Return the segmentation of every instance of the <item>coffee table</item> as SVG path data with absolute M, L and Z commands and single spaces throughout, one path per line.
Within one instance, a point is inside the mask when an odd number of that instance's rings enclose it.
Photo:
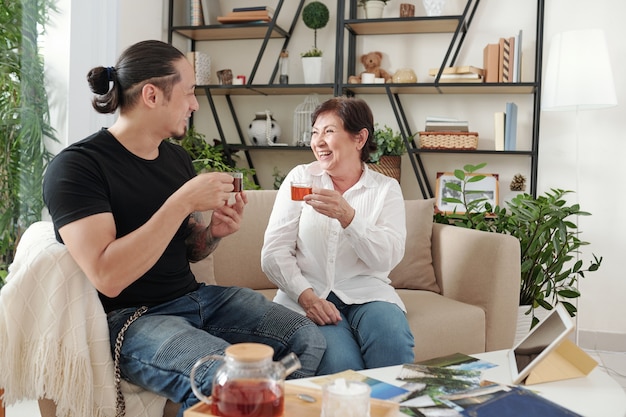
M 600 367 L 596 367 L 590 374 L 585 377 L 533 385 L 528 387 L 550 400 L 586 417 L 624 417 L 626 413 L 626 393 L 622 387 Z M 496 351 L 470 355 L 479 359 L 498 365 L 483 372 L 483 379 L 505 384 L 511 384 L 512 378 L 506 356 L 507 350 Z M 401 365 L 360 371 L 364 375 L 396 385 L 402 385 L 402 381 L 394 380 L 399 373 Z M 311 387 L 320 387 L 308 379 L 290 380 L 286 383 Z

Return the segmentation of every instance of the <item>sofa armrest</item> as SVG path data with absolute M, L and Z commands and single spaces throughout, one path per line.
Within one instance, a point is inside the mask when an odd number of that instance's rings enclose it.
M 485 311 L 486 323 L 486 351 L 490 351 L 511 348 L 514 339 L 519 301 L 520 279 L 520 245 L 517 239 L 509 235 L 487 232 L 440 224 L 433 224 L 432 245 L 433 268 L 443 296 L 480 307 Z

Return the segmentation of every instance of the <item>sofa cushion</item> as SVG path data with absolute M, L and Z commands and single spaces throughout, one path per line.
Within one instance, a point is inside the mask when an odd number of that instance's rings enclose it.
M 268 289 L 275 289 L 276 285 L 269 281 L 261 268 L 261 251 L 264 239 L 264 235 L 273 206 L 276 195 L 276 190 L 252 190 L 247 192 L 248 198 L 248 203 L 245 208 L 245 212 L 238 232 L 222 240 L 214 253 L 214 276 L 218 285 L 230 285 L 250 288 L 255 290 Z
M 191 270 L 195 277 L 197 282 L 201 282 L 210 285 L 215 285 L 216 283 L 214 274 L 213 259 L 213 254 L 212 254 L 200 261 L 196 262 L 190 264 Z
M 440 293 L 440 289 L 436 281 L 434 270 L 432 265 L 431 242 L 434 208 L 434 198 L 425 200 L 405 200 L 407 235 L 405 253 L 403 259 L 391 272 L 390 277 L 393 286 L 397 289 L 410 289 L 425 290 Z
M 427 291 L 421 291 L 401 289 L 397 291 L 407 308 L 407 318 L 415 340 L 415 360 L 419 361 L 456 353 L 472 354 L 485 351 L 486 313 L 481 307 L 465 303 Z

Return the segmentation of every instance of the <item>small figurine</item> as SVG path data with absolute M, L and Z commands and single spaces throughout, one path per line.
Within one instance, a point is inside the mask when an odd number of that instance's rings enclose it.
M 360 60 L 366 70 L 362 72 L 357 76 L 350 76 L 348 80 L 349 84 L 361 84 L 361 75 L 364 73 L 373 73 L 376 78 L 384 78 L 386 83 L 391 82 L 392 76 L 388 72 L 380 67 L 383 57 L 383 53 L 376 51 L 370 52 L 361 56 Z

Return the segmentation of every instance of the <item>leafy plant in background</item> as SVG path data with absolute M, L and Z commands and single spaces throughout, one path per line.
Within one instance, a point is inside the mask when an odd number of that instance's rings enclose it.
M 278 190 L 283 182 L 286 176 L 286 174 L 284 174 L 275 166 L 273 170 L 272 176 L 273 178 L 273 189 Z
M 370 163 L 377 163 L 382 155 L 393 156 L 402 156 L 406 151 L 405 143 L 399 132 L 394 132 L 389 126 L 385 125 L 380 129 L 376 123 L 374 134 L 374 139 L 378 149 L 370 154 Z
M 594 255 L 587 268 L 583 268 L 583 261 L 578 258 L 581 247 L 590 243 L 580 239 L 577 224 L 572 218 L 576 216 L 590 216 L 589 212 L 581 211 L 578 204 L 568 205 L 564 197 L 573 192 L 560 189 L 553 189 L 536 198 L 526 193 L 519 194 L 508 202 L 505 207 L 493 207 L 483 198 L 472 199 L 474 191 L 465 189 L 468 183 L 481 181 L 486 176 L 475 173 L 487 165 L 483 163 L 478 165 L 467 165 L 454 171 L 455 177 L 460 180 L 460 184 L 446 183 L 446 187 L 461 193 L 462 198 L 444 198 L 444 202 L 463 205 L 465 212 L 448 214 L 440 213 L 435 214 L 435 222 L 491 232 L 511 234 L 520 241 L 521 257 L 520 306 L 530 306 L 526 314 L 532 314 L 531 329 L 540 321 L 535 317 L 534 308 L 541 307 L 551 311 L 557 302 L 561 302 L 573 318 L 578 310 L 570 301 L 579 297 L 578 280 L 585 277 L 585 273 L 598 271 L 603 258 Z
M 29 225 L 41 219 L 44 206 L 41 187 L 44 171 L 52 156 L 43 145 L 46 138 L 55 140 L 55 133 L 50 123 L 48 100 L 44 75 L 44 63 L 39 51 L 38 39 L 44 32 L 51 12 L 56 11 L 55 2 L 51 0 L 25 0 L 21 1 L 3 1 L 0 5 L 0 92 L 0 287 L 4 282 L 8 267 L 13 259 L 19 237 Z
M 312 49 L 301 54 L 301 57 L 321 57 L 323 53 L 320 49 L 317 48 L 317 30 L 325 27 L 329 20 L 330 15 L 329 10 L 326 5 L 318 1 L 313 1 L 304 7 L 302 11 L 302 20 L 307 27 L 314 30 L 314 46 Z
M 211 145 L 205 140 L 205 135 L 197 131 L 192 125 L 187 131 L 185 136 L 180 140 L 170 139 L 171 142 L 178 144 L 185 149 L 192 159 L 195 171 L 198 173 L 203 172 L 232 172 L 237 171 L 243 173 L 244 189 L 257 189 L 259 188 L 251 178 L 255 173 L 254 169 L 246 168 L 237 168 L 234 162 L 226 156 L 223 145 L 219 143 Z

